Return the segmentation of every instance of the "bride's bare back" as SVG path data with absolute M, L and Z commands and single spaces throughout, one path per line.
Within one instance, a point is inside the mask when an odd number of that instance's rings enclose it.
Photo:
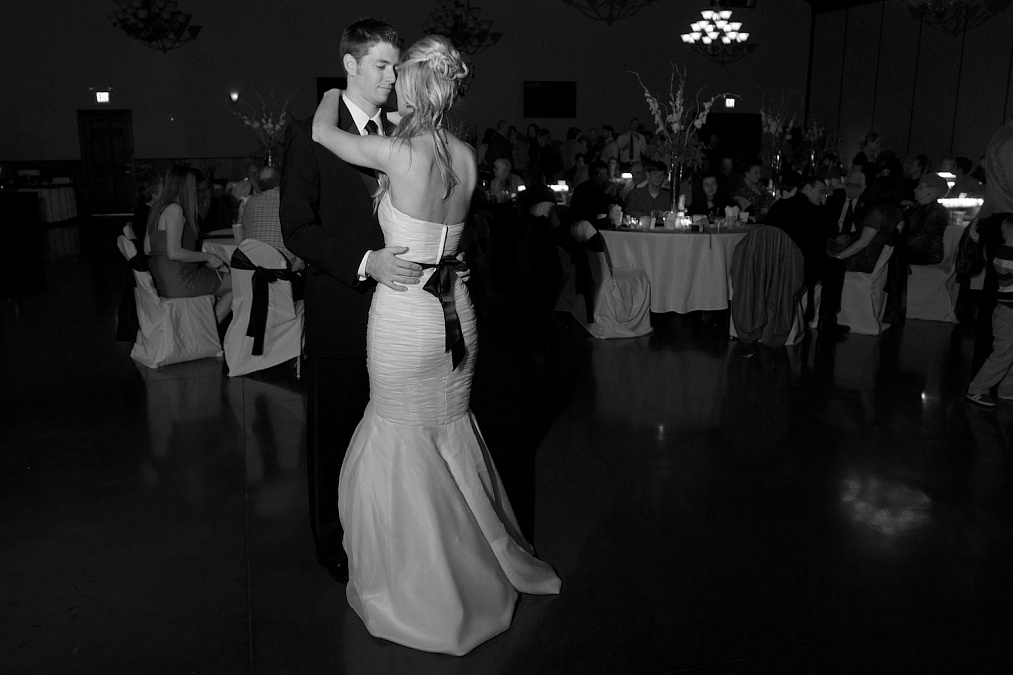
M 419 220 L 450 225 L 463 222 L 466 218 L 477 179 L 477 166 L 474 150 L 448 132 L 443 134 L 450 157 L 450 168 L 458 181 L 447 198 L 443 199 L 446 189 L 435 155 L 434 140 L 431 136 L 424 135 L 404 140 L 390 139 L 392 156 L 387 174 L 390 181 L 390 198 L 396 209 Z

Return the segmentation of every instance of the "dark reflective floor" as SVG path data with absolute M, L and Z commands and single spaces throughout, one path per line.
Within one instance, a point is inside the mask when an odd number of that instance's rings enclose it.
M 0 548 L 0 671 L 20 673 L 484 673 L 853 672 L 997 672 L 1013 664 L 1013 508 L 1009 475 L 1013 411 L 1007 403 L 991 414 L 964 406 L 972 337 L 958 326 L 912 321 L 877 338 L 852 336 L 835 345 L 809 344 L 781 351 L 755 350 L 727 340 L 721 314 L 711 326 L 697 317 L 655 316 L 656 333 L 640 339 L 596 343 L 561 316 L 555 321 L 555 346 L 546 358 L 532 357 L 510 306 L 497 308 L 482 326 L 482 354 L 472 402 L 524 529 L 565 581 L 560 597 L 522 598 L 512 629 L 463 658 L 424 654 L 371 638 L 348 607 L 340 587 L 314 561 L 306 517 L 303 402 L 299 382 L 289 366 L 235 380 L 224 377 L 217 359 L 148 371 L 129 360 L 127 345 L 113 343 L 117 274 L 103 263 L 85 260 L 48 265 L 49 293 L 14 305 L 0 300 Z

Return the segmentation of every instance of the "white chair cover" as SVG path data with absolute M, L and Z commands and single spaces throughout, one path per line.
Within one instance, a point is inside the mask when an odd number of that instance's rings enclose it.
M 535 204 L 530 207 L 530 215 L 537 217 L 544 217 L 548 218 L 553 210 L 556 206 L 556 202 L 549 202 L 540 202 Z
M 950 225 L 945 230 L 943 242 L 943 258 L 940 263 L 933 265 L 911 265 L 911 273 L 908 277 L 906 318 L 956 323 L 957 319 L 954 310 L 959 289 L 956 282 L 955 255 L 964 226 Z
M 600 253 L 588 250 L 587 255 L 594 288 L 593 318 L 586 317 L 586 302 L 579 296 L 570 311 L 576 319 L 593 337 L 601 339 L 638 337 L 653 332 L 650 322 L 650 282 L 642 270 L 634 268 L 613 268 L 603 240 L 603 249 Z M 584 244 L 597 235 L 597 231 L 588 221 L 579 221 L 572 226 L 571 234 L 578 243 Z
M 222 355 L 214 309 L 214 296 L 210 295 L 187 298 L 163 299 L 159 297 L 150 273 L 133 270 L 135 285 L 134 293 L 139 327 L 137 336 L 131 351 L 131 358 L 150 368 Z M 117 239 L 117 247 L 129 262 L 137 253 L 134 243 L 121 234 Z
M 883 322 L 886 303 L 887 264 L 893 252 L 893 246 L 884 246 L 873 271 L 868 273 L 846 272 L 842 293 L 841 308 L 838 318 L 839 323 L 850 327 L 852 333 L 867 335 L 878 335 L 891 325 Z
M 229 368 L 229 376 L 233 377 L 272 367 L 301 355 L 303 338 L 303 302 L 293 300 L 291 281 L 278 280 L 268 285 L 268 313 L 265 331 L 262 355 L 253 355 L 254 338 L 246 335 L 253 301 L 253 271 L 232 268 L 233 297 L 232 307 L 233 317 L 224 340 L 225 357 Z M 254 265 L 266 269 L 285 269 L 289 264 L 281 252 L 268 244 L 247 238 L 238 247 Z

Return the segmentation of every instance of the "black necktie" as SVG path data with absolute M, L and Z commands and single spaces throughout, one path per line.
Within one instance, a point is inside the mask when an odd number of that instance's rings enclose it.
M 379 134 L 379 130 L 377 124 L 373 119 L 369 119 L 366 123 L 364 127 L 367 135 L 375 135 Z
M 847 208 L 842 226 L 842 234 L 850 234 L 852 230 L 854 214 L 853 203 L 849 198 Z

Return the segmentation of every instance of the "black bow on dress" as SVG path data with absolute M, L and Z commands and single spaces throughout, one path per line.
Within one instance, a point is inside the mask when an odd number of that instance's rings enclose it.
M 446 339 L 445 343 L 447 351 L 452 353 L 453 368 L 456 369 L 465 356 L 465 349 L 463 332 L 457 312 L 454 294 L 454 283 L 456 279 L 456 272 L 466 269 L 467 264 L 452 257 L 445 257 L 437 264 L 422 264 L 422 269 L 436 269 L 424 286 L 424 290 L 435 296 L 440 300 L 444 314 Z

